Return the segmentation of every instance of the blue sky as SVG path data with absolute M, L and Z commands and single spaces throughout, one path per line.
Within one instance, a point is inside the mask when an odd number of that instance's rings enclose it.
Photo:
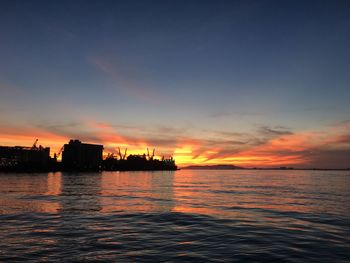
M 347 71 L 350 67 L 350 3 L 346 1 L 121 1 L 2 1 L 0 3 L 0 103 L 3 143 L 12 143 L 14 139 L 9 140 L 9 129 L 20 129 L 31 138 L 30 128 L 44 130 L 67 138 L 73 136 L 88 140 L 97 139 L 83 134 L 95 132 L 87 123 L 108 124 L 115 133 L 123 137 L 133 135 L 146 143 L 166 136 L 161 132 L 166 128 L 168 137 L 200 139 L 204 141 L 223 139 L 214 132 L 243 133 L 268 143 L 274 138 L 262 138 L 262 127 L 294 133 L 321 132 L 334 136 L 342 136 L 347 134 L 334 134 L 327 130 L 350 120 L 350 75 Z M 179 144 L 175 147 L 155 145 L 165 152 L 174 153 Z M 203 153 L 201 161 L 189 158 L 188 163 L 206 162 L 208 154 Z M 190 147 L 193 153 L 196 147 L 208 149 L 210 145 L 204 146 L 198 142 Z M 135 148 L 142 147 L 130 140 L 124 144 Z M 236 147 L 232 150 L 232 156 L 241 150 Z M 343 143 L 340 147 L 342 151 L 350 145 Z M 215 144 L 218 152 L 227 152 Z

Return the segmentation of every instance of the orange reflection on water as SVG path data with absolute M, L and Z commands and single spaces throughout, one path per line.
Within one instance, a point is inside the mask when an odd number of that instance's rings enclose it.
M 57 201 L 48 200 L 45 196 L 57 196 L 60 194 L 61 176 L 59 173 L 51 173 L 47 174 L 1 174 L 0 194 L 2 194 L 0 200 L 0 213 L 27 212 L 32 212 L 55 213 L 60 210 L 60 203 Z
M 141 212 L 163 212 L 170 211 L 173 205 L 172 198 L 173 194 L 172 189 L 173 172 L 103 172 L 101 178 L 101 212 L 105 212 L 108 213 L 117 211 L 134 213 Z
M 218 199 L 218 195 L 212 193 L 211 188 L 217 184 L 219 188 L 225 182 L 221 181 L 217 182 L 211 178 L 205 176 L 206 171 L 202 171 L 180 170 L 182 171 L 177 171 L 174 179 L 174 183 L 173 187 L 174 191 L 174 203 L 175 205 L 172 211 L 176 212 L 187 213 L 210 215 L 217 215 L 228 216 L 233 214 L 229 211 L 222 210 L 216 206 L 220 206 L 221 201 L 227 204 L 231 202 L 231 197 L 228 195 L 221 196 Z
M 320 191 L 320 183 L 319 178 L 315 177 L 310 171 L 243 171 L 199 171 L 183 170 L 177 172 L 174 178 L 174 206 L 173 211 L 187 213 L 205 214 L 210 216 L 215 215 L 234 218 L 243 218 L 246 220 L 257 220 L 258 217 L 265 221 L 273 222 L 274 216 L 283 215 L 283 213 L 303 213 L 327 212 L 332 204 L 337 204 L 336 199 L 332 202 L 325 202 L 319 197 L 319 193 L 323 191 L 328 191 L 326 187 Z M 325 187 L 327 183 L 323 183 Z
M 301 171 L 274 171 L 260 170 L 209 171 L 181 170 L 173 172 L 110 172 L 79 174 L 56 173 L 42 174 L 0 174 L 0 213 L 40 212 L 53 213 L 77 213 L 158 213 L 177 212 L 198 214 L 247 220 L 259 220 L 263 222 L 271 222 L 290 213 L 327 213 L 332 210 L 341 213 L 344 209 L 343 204 L 338 199 L 339 194 L 347 191 L 347 177 L 339 178 L 335 172 L 334 177 L 323 172 Z
M 62 188 L 62 173 L 60 172 L 56 172 L 58 173 L 50 173 L 48 174 L 47 183 L 47 190 L 45 194 L 45 195 L 49 195 L 56 196 L 60 195 L 62 191 L 61 186 Z

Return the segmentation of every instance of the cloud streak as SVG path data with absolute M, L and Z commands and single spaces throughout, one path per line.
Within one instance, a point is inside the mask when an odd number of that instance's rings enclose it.
M 35 138 L 39 138 L 40 142 L 45 146 L 52 146 L 52 152 L 57 152 L 60 147 L 70 139 L 76 138 L 86 142 L 104 144 L 106 152 L 116 152 L 116 147 L 128 148 L 128 153 L 144 153 L 147 148 L 156 148 L 156 153 L 160 156 L 166 156 L 173 155 L 180 166 L 192 164 L 233 164 L 248 167 L 269 167 L 290 166 L 304 168 L 348 168 L 349 164 L 350 140 L 350 130 L 347 129 L 350 122 L 345 122 L 316 131 L 292 132 L 284 127 L 275 127 L 263 126 L 254 133 L 246 134 L 231 132 L 222 132 L 227 136 L 222 136 L 219 131 L 206 130 L 206 134 L 199 136 L 192 134 L 190 130 L 179 128 L 162 126 L 149 128 L 110 123 L 84 119 L 80 120 L 57 124 L 43 123 L 30 127 L 25 128 L 18 126 L 0 126 L 0 136 L 2 144 L 9 145 L 31 145 Z
M 260 133 L 265 136 L 270 137 L 281 136 L 285 135 L 289 135 L 293 134 L 288 128 L 280 126 L 274 127 L 265 126 L 261 126 L 259 129 L 259 133 Z
M 103 73 L 113 84 L 117 89 L 130 96 L 138 99 L 145 102 L 153 104 L 157 104 L 166 99 L 158 93 L 152 88 L 145 84 L 145 77 L 143 73 L 142 73 L 134 67 L 126 64 L 120 60 L 115 60 L 101 56 L 92 56 L 88 58 L 88 62 L 95 67 L 98 71 Z

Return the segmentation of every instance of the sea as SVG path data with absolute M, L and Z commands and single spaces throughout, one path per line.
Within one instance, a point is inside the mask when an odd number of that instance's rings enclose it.
M 180 171 L 139 172 L 61 173 L 22 174 L 0 173 L 0 262 L 350 262 L 350 171 L 253 170 L 178 170 Z

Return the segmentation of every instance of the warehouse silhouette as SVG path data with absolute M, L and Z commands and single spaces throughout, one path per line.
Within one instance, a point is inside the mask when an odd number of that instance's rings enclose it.
M 0 170 L 12 172 L 36 172 L 59 171 L 100 171 L 104 170 L 113 171 L 142 170 L 176 170 L 177 168 L 175 161 L 172 157 L 159 160 L 154 158 L 154 149 L 151 155 L 147 148 L 147 154 L 137 155 L 127 155 L 127 148 L 123 155 L 118 147 L 119 155 L 109 154 L 103 160 L 103 145 L 83 143 L 79 140 L 71 140 L 61 148 L 57 154 L 52 158 L 50 156 L 50 147 L 37 146 L 38 138 L 31 147 L 19 146 L 0 146 Z M 62 153 L 62 162 L 57 161 Z

